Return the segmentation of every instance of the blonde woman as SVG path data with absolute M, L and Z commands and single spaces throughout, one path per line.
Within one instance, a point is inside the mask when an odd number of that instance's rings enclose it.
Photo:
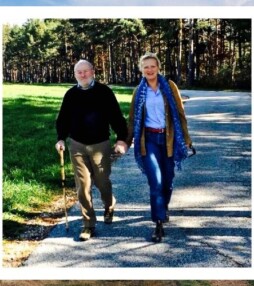
M 163 223 L 168 220 L 168 215 L 167 211 L 173 189 L 173 183 L 175 163 L 179 168 L 182 160 L 187 157 L 187 150 L 192 144 L 187 127 L 187 123 L 181 98 L 179 91 L 176 85 L 173 81 L 167 81 L 160 73 L 161 64 L 156 54 L 148 53 L 140 58 L 139 67 L 143 76 L 140 83 L 134 92 L 129 115 L 129 130 L 127 142 L 129 147 L 134 137 L 134 148 L 135 158 L 138 165 L 142 172 L 146 174 L 150 190 L 150 195 L 151 215 L 152 221 L 156 223 L 156 227 L 152 234 L 152 240 L 159 243 L 164 235 Z

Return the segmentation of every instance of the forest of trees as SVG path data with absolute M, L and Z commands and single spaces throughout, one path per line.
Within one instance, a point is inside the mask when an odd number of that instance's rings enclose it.
M 46 83 L 58 83 L 75 82 L 73 71 L 74 64 L 81 58 L 91 61 L 95 66 L 96 78 L 104 83 L 135 84 L 139 81 L 140 75 L 138 68 L 138 58 L 147 51 L 157 53 L 162 63 L 162 73 L 175 81 L 180 85 L 185 87 L 230 88 L 251 89 L 251 19 L 191 19 L 46 19 L 42 20 L 36 19 L 30 19 L 21 26 L 3 25 L 3 78 L 5 82 Z

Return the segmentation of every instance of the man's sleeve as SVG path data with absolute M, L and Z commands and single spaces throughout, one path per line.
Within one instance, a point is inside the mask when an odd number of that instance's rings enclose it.
M 118 102 L 115 95 L 111 89 L 110 91 L 110 100 L 109 115 L 109 119 L 111 127 L 116 134 L 117 135 L 117 139 L 116 140 L 126 141 L 128 132 L 127 127 L 126 119 L 124 117 L 122 111 Z
M 68 103 L 68 94 L 66 93 L 63 99 L 58 116 L 57 117 L 56 122 L 57 140 L 66 140 L 69 134 L 70 124 L 69 108 Z

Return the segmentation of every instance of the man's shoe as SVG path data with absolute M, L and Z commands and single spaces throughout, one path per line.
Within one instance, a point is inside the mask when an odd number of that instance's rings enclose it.
M 95 235 L 95 227 L 84 227 L 84 228 L 81 233 L 79 237 L 80 240 L 84 241 L 88 240 Z
M 104 216 L 104 223 L 109 224 L 111 224 L 113 220 L 114 209 L 105 209 Z
M 155 242 L 161 242 L 162 238 L 164 235 L 164 231 L 163 226 L 161 221 L 157 221 L 155 230 L 154 231 L 152 235 L 152 241 Z

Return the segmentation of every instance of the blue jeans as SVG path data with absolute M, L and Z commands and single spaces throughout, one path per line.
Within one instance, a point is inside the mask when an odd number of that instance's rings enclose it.
M 166 137 L 165 133 L 158 133 L 146 132 L 145 137 L 146 156 L 143 156 L 144 166 L 150 188 L 151 219 L 155 222 L 159 220 L 164 221 L 166 218 L 166 211 L 171 198 L 173 187 L 174 169 L 175 165 L 173 157 L 167 157 L 166 146 Z

